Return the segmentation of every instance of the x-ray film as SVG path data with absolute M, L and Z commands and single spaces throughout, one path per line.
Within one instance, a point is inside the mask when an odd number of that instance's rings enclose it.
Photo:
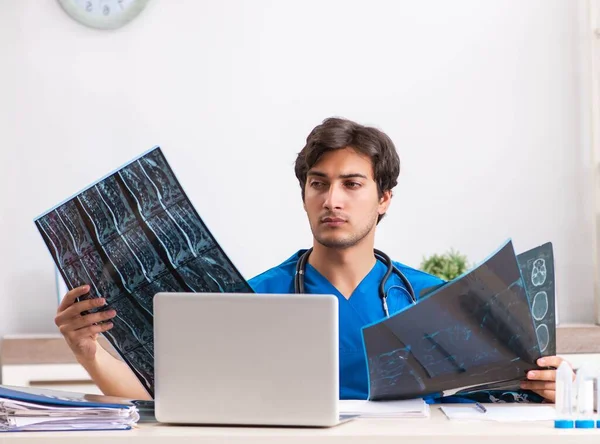
M 518 255 L 517 257 L 530 305 L 538 342 L 542 356 L 552 356 L 556 354 L 556 341 L 555 288 L 553 250 L 551 243 L 547 243 Z
M 536 361 L 541 355 L 528 298 L 512 243 L 509 241 L 485 262 L 462 276 L 432 291 L 415 305 L 411 306 L 387 319 L 363 328 L 363 334 L 369 374 L 369 399 L 380 400 L 422 397 L 431 394 L 450 394 L 453 390 L 496 382 L 523 379 L 527 371 L 537 367 Z
M 35 222 L 69 290 L 88 283 L 91 291 L 81 299 L 105 297 L 108 305 L 101 310 L 114 308 L 117 312 L 112 329 L 104 333 L 108 340 L 134 372 L 149 394 L 154 397 L 153 296 L 158 292 L 252 292 L 251 288 L 220 247 L 188 199 L 159 147 L 155 147 L 37 218 Z

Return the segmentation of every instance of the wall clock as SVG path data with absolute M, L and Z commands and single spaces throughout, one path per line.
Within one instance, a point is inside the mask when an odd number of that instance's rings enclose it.
M 115 29 L 124 25 L 136 17 L 143 9 L 149 0 L 58 0 L 58 2 L 66 12 L 74 19 L 87 26 L 100 29 Z

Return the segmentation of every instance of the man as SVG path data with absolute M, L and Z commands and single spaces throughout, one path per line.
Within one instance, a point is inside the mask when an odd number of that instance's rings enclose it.
M 313 245 L 303 275 L 305 292 L 335 294 L 339 300 L 340 393 L 341 399 L 365 399 L 368 394 L 367 371 L 361 335 L 362 326 L 382 319 L 386 314 L 377 290 L 387 267 L 375 258 L 373 249 L 376 227 L 387 212 L 400 170 L 400 162 L 394 145 L 388 136 L 374 128 L 366 127 L 345 119 L 329 118 L 312 130 L 296 160 L 295 171 L 300 184 L 303 201 L 313 235 Z M 105 394 L 144 399 L 149 396 L 127 366 L 111 356 L 97 344 L 97 334 L 112 328 L 111 324 L 94 324 L 115 317 L 115 310 L 102 313 L 81 315 L 85 310 L 103 305 L 104 300 L 73 301 L 88 291 L 85 286 L 69 291 L 59 307 L 55 322 L 79 361 Z M 250 284 L 257 293 L 295 293 L 294 279 L 297 263 L 304 251 L 299 251 L 283 263 L 250 280 Z M 531 390 L 542 398 L 553 402 L 555 397 L 555 370 L 540 370 L 529 373 L 521 388 Z M 386 283 L 387 306 L 391 315 L 409 304 L 408 290 L 400 278 L 393 273 Z M 394 263 L 410 282 L 417 296 L 422 289 L 443 283 L 440 279 L 398 263 Z M 472 395 L 477 401 L 510 400 L 534 400 L 530 392 L 514 393 L 485 392 Z M 557 357 L 547 357 L 537 363 L 544 367 L 557 367 L 562 360 Z

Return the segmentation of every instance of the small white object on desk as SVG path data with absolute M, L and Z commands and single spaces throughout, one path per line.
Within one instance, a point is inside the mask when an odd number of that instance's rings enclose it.
M 486 421 L 509 422 L 538 421 L 553 421 L 556 417 L 556 413 L 553 406 L 543 405 L 526 405 L 486 404 L 486 411 L 483 412 L 477 408 L 475 404 L 462 404 L 464 405 L 441 406 L 441 409 L 450 420 L 465 420 Z
M 347 414 L 360 415 L 361 417 L 376 418 L 427 418 L 430 414 L 429 406 L 426 402 L 420 399 L 401 400 L 395 401 L 377 401 L 355 400 L 340 400 L 339 405 L 340 414 Z
M 577 372 L 576 379 L 577 402 L 575 428 L 586 428 L 591 429 L 595 428 L 594 401 L 594 371 L 589 363 L 585 363 Z
M 573 372 L 570 365 L 566 361 L 562 361 L 557 370 L 556 375 L 556 379 L 555 410 L 556 415 L 554 427 L 560 429 L 574 428 L 573 413 Z

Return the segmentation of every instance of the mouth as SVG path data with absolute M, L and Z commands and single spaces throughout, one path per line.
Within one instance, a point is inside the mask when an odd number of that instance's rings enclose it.
M 332 227 L 340 226 L 347 222 L 346 221 L 346 220 L 342 218 L 336 217 L 325 217 L 321 219 L 321 224 Z

